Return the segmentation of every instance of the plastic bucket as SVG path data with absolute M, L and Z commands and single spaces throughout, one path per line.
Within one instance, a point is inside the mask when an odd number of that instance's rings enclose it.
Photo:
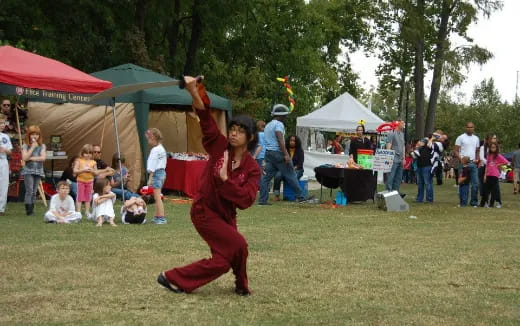
M 374 151 L 373 150 L 359 149 L 357 152 L 357 163 L 365 169 L 372 169 L 374 155 Z

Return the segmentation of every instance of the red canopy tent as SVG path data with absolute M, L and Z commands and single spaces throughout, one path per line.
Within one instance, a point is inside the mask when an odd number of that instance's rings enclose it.
M 61 62 L 9 46 L 0 46 L 0 95 L 18 95 L 15 109 L 18 115 L 18 104 L 20 97 L 27 99 L 45 102 L 63 103 L 67 102 L 74 103 L 91 103 L 91 97 L 95 94 L 112 87 L 112 82 L 99 79 L 80 71 Z M 115 107 L 113 107 L 116 138 L 118 153 L 120 153 L 117 131 L 117 124 L 115 120 Z M 110 101 L 98 101 L 97 104 L 108 104 Z M 20 130 L 18 130 L 19 137 L 21 142 Z
M 2 46 L 0 49 L 0 83 L 26 88 L 75 93 L 90 94 L 98 93 L 113 86 L 111 82 L 98 79 L 58 61 L 9 46 Z

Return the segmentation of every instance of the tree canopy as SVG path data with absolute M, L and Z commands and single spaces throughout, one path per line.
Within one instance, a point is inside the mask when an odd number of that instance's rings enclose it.
M 495 88 L 492 79 L 481 85 L 470 106 L 457 105 L 442 89 L 461 83 L 464 79 L 464 68 L 471 63 L 484 63 L 492 57 L 492 53 L 476 44 L 467 34 L 469 25 L 501 8 L 502 2 L 498 0 L 253 0 L 246 1 L 232 0 L 209 1 L 197 0 L 133 0 L 117 1 L 71 0 L 37 1 L 1 0 L 0 5 L 0 44 L 8 43 L 66 63 L 86 72 L 94 72 L 125 63 L 134 63 L 177 78 L 184 74 L 205 74 L 208 89 L 233 100 L 234 112 L 247 113 L 257 118 L 268 118 L 269 107 L 275 102 L 288 103 L 282 85 L 276 78 L 288 75 L 297 101 L 296 111 L 289 118 L 289 128 L 294 128 L 296 117 L 307 113 L 347 91 L 366 102 L 371 98 L 374 110 L 386 120 L 404 116 L 404 110 L 408 105 L 414 130 L 419 137 L 444 124 L 450 128 L 444 114 L 456 110 L 463 112 L 467 107 L 482 109 L 512 107 L 491 93 L 485 98 L 486 89 Z M 348 56 L 359 49 L 379 54 L 380 64 L 378 68 L 379 84 L 377 90 L 363 90 L 358 83 L 357 71 L 364 67 L 353 67 Z M 429 70 L 434 74 L 429 95 L 425 94 L 424 76 Z M 465 44 L 455 47 L 450 39 L 455 35 L 464 40 Z M 436 114 L 438 102 L 441 110 Z

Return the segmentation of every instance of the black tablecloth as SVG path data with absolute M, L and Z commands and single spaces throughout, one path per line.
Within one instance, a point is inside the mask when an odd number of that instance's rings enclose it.
M 373 199 L 377 189 L 377 176 L 372 170 L 352 169 L 329 167 L 316 167 L 314 170 L 317 181 L 322 185 L 328 188 L 341 188 L 346 197 L 348 202 L 363 201 Z

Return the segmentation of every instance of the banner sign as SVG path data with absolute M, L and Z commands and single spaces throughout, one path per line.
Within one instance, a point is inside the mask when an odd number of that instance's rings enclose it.
M 393 150 L 380 149 L 376 149 L 376 152 L 373 161 L 372 166 L 372 170 L 375 171 L 386 173 L 390 172 L 393 164 L 393 162 L 395 151 Z
M 91 98 L 96 94 L 85 94 L 65 92 L 50 90 L 27 88 L 8 84 L 0 83 L 0 95 L 19 95 L 22 99 L 26 98 L 32 101 L 56 103 L 77 103 L 86 104 L 109 105 L 111 99 L 100 100 L 93 103 L 91 103 Z

